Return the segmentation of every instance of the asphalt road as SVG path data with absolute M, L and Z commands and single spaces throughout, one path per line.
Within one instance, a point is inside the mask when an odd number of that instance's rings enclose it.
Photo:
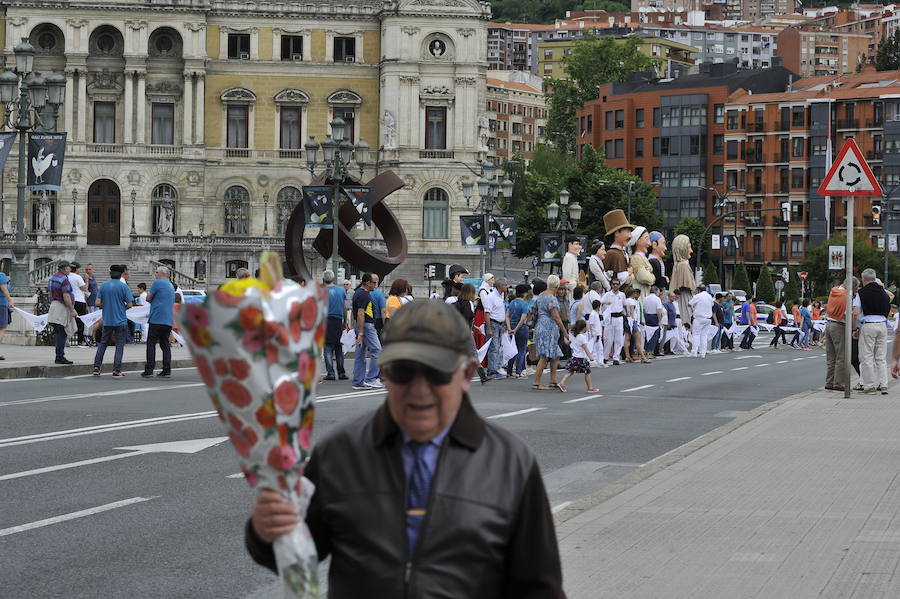
M 242 531 L 254 494 L 237 474 L 236 460 L 195 370 L 183 369 L 169 381 L 143 380 L 134 372 L 123 379 L 80 377 L 64 380 L 0 381 L 0 557 L 4 597 L 166 597 L 170 598 L 263 597 L 275 588 L 273 575 L 251 563 L 243 548 Z M 759 338 L 757 350 L 711 355 L 705 360 L 681 357 L 661 359 L 650 365 L 633 364 L 594 370 L 595 395 L 586 393 L 581 375 L 570 380 L 568 393 L 530 390 L 530 380 L 494 381 L 483 387 L 473 383 L 472 397 L 479 413 L 522 437 L 538 457 L 554 508 L 596 491 L 640 465 L 695 438 L 762 403 L 823 385 L 824 351 L 769 350 Z M 338 422 L 376 407 L 384 399 L 384 391 L 353 392 L 346 382 L 322 384 L 316 423 L 317 437 Z M 196 442 L 157 446 L 182 441 Z

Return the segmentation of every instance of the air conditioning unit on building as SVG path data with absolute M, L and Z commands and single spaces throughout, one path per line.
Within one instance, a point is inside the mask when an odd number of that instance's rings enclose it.
M 241 52 L 239 56 L 240 59 L 245 60 L 249 60 L 250 58 L 250 54 L 247 52 Z
M 302 60 L 302 54 L 292 54 L 291 57 L 292 61 L 297 62 L 301 62 Z
M 346 56 L 344 60 L 349 63 L 355 62 L 355 57 L 353 56 Z

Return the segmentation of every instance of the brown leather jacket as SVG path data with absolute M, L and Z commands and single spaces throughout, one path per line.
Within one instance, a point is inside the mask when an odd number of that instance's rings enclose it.
M 467 598 L 565 599 L 553 519 L 537 463 L 523 442 L 507 431 L 481 419 L 465 395 L 458 416 L 444 442 L 432 482 L 426 520 L 410 561 L 407 557 L 407 541 L 405 523 L 405 482 L 400 449 L 404 438 L 384 403 L 376 412 L 339 426 L 316 445 L 305 473 L 317 487 L 306 518 L 321 558 L 332 555 L 328 581 L 329 595 L 332 599 L 387 598 Z M 250 522 L 246 523 L 246 546 L 255 562 L 275 570 L 272 546 L 258 538 Z

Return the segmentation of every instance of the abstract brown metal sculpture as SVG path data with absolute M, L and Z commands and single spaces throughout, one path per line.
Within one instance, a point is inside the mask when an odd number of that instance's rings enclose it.
M 383 277 L 391 272 L 405 260 L 408 254 L 408 243 L 404 232 L 397 218 L 383 201 L 387 196 L 403 187 L 405 183 L 392 171 L 385 171 L 365 184 L 371 187 L 372 221 L 381 233 L 387 247 L 387 255 L 380 255 L 362 246 L 349 232 L 359 219 L 360 215 L 350 202 L 343 203 L 339 209 L 338 252 L 347 262 L 363 271 L 374 272 Z M 313 279 L 306 264 L 303 248 L 303 236 L 306 224 L 304 202 L 299 202 L 289 218 L 285 234 L 285 255 L 289 274 L 301 276 L 308 280 Z M 327 260 L 332 254 L 331 229 L 321 229 L 313 243 L 313 248 Z

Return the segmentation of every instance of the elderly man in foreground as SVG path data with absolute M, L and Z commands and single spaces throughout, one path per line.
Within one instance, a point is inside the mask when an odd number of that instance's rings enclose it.
M 467 395 L 475 368 L 470 330 L 456 309 L 440 301 L 416 300 L 397 311 L 385 333 L 383 349 L 379 359 L 388 393 L 386 401 L 375 412 L 338 425 L 315 446 L 305 472 L 316 488 L 306 519 L 321 559 L 330 554 L 329 598 L 509 597 L 519 599 L 563 598 L 560 562 L 551 511 L 536 460 L 524 443 L 507 431 L 480 418 Z M 259 495 L 246 528 L 246 544 L 254 561 L 275 570 L 271 541 L 291 531 L 298 522 L 294 507 L 273 490 Z

